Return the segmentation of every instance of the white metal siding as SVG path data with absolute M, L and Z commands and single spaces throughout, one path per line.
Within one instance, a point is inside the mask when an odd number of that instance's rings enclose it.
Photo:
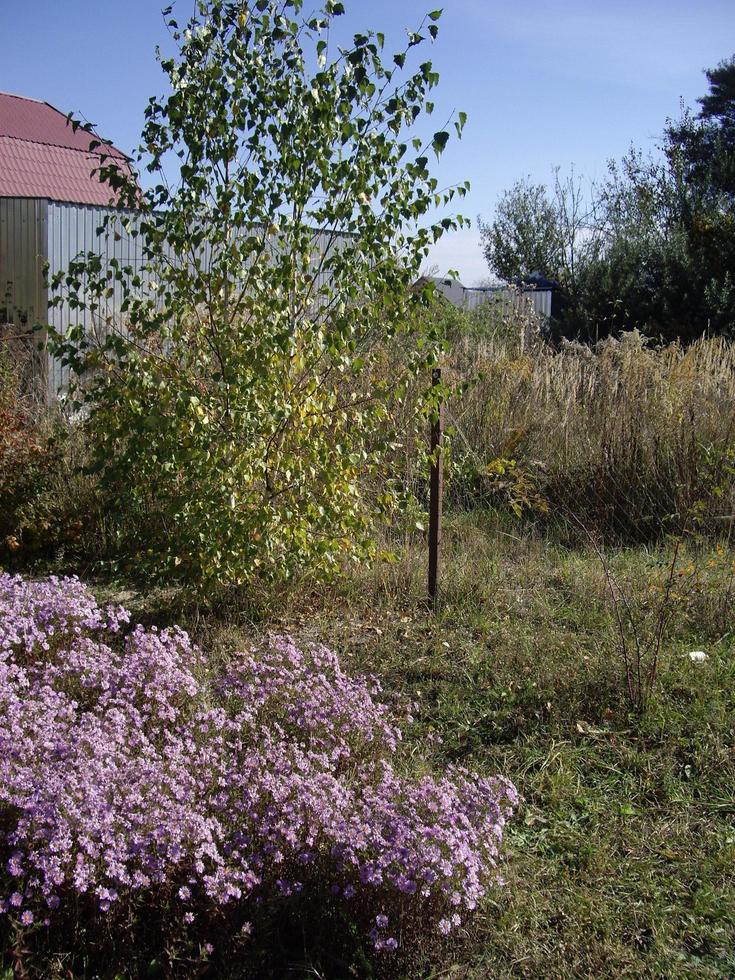
M 43 266 L 45 261 L 47 208 L 46 200 L 18 198 L 0 198 L 0 324 L 3 324 L 1 342 L 10 344 L 12 349 L 21 350 L 24 367 L 28 379 L 38 391 L 43 391 L 47 381 L 47 369 L 45 353 L 37 349 L 44 343 L 44 333 L 33 330 L 37 325 L 46 323 L 47 300 L 43 280 Z
M 551 314 L 552 293 L 551 289 L 542 289 L 503 287 L 472 288 L 466 287 L 457 280 L 434 277 L 434 285 L 454 306 L 472 311 L 490 302 L 508 310 L 527 304 L 541 317 L 549 318 Z
M 469 309 L 476 309 L 484 303 L 496 301 L 516 303 L 521 301 L 530 304 L 536 314 L 547 318 L 551 316 L 551 307 L 552 291 L 539 289 L 524 289 L 518 290 L 510 288 L 488 289 L 479 289 L 465 288 L 464 305 Z
M 50 325 L 61 334 L 66 333 L 70 326 L 82 325 L 86 332 L 104 332 L 112 323 L 118 331 L 125 328 L 120 309 L 123 297 L 121 284 L 111 281 L 113 293 L 93 316 L 88 309 L 74 309 L 64 298 L 65 288 L 54 294 L 45 288 L 44 263 L 48 262 L 48 283 L 57 273 L 66 273 L 71 262 L 90 252 L 100 255 L 103 270 L 114 257 L 122 267 L 128 266 L 142 274 L 144 262 L 144 244 L 142 236 L 132 235 L 137 212 L 122 212 L 100 206 L 27 199 L 0 198 L 0 312 L 4 304 L 5 281 L 13 281 L 12 294 L 8 302 L 19 324 L 27 322 L 29 328 L 37 323 Z M 70 383 L 70 370 L 50 355 L 46 362 L 48 398 L 53 401 Z M 326 249 L 341 248 L 351 237 L 327 231 L 314 231 L 315 252 L 313 263 L 315 270 L 320 264 L 320 257 Z M 322 267 L 315 284 L 315 294 L 329 276 Z M 211 252 L 210 246 L 204 243 L 201 255 L 205 269 Z M 133 223 L 133 229 L 126 231 L 118 218 L 129 218 Z M 54 295 L 62 296 L 62 302 L 48 306 Z M 113 218 L 102 232 L 105 218 Z M 275 238 L 270 247 L 277 251 L 278 243 Z
M 143 263 L 143 243 L 141 237 L 134 237 L 123 229 L 118 220 L 114 220 L 102 233 L 98 233 L 107 217 L 116 213 L 111 209 L 97 206 L 48 202 L 48 269 L 49 281 L 56 273 L 66 271 L 72 261 L 90 251 L 101 255 L 103 268 L 114 258 L 123 266 L 129 265 L 139 271 Z M 117 317 L 122 299 L 122 291 L 119 283 L 115 283 L 113 295 L 99 312 L 94 323 L 90 311 L 73 309 L 65 302 L 49 308 L 49 323 L 62 334 L 72 325 L 82 324 L 87 332 L 104 327 L 104 321 Z M 70 378 L 69 369 L 53 358 L 49 360 L 49 397 L 54 399 L 60 390 L 68 386 Z
M 45 321 L 46 310 L 42 274 L 45 252 L 46 201 L 21 198 L 0 198 L 0 320 L 30 329 L 37 323 Z

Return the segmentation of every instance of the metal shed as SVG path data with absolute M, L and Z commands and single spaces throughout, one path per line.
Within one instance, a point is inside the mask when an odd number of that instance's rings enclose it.
M 509 308 L 516 307 L 521 303 L 529 306 L 541 319 L 548 319 L 552 314 L 552 285 L 525 283 L 514 286 L 503 285 L 484 287 L 466 287 L 458 280 L 451 278 L 431 277 L 437 290 L 456 307 L 471 310 L 477 309 L 487 303 L 492 302 Z
M 49 292 L 45 284 L 45 268 L 49 279 L 56 273 L 67 269 L 71 261 L 81 253 L 91 251 L 100 254 L 106 265 L 113 257 L 123 264 L 139 269 L 143 261 L 143 244 L 141 239 L 123 232 L 119 223 L 99 234 L 104 221 L 115 209 L 97 206 L 28 198 L 0 198 L 0 318 L 6 336 L 27 337 L 28 349 L 44 343 L 44 334 L 35 332 L 36 326 L 49 324 L 62 333 L 72 323 L 83 323 L 86 329 L 90 327 L 87 311 L 73 310 L 66 304 L 49 307 Z M 53 357 L 41 352 L 35 359 L 35 371 L 50 401 L 69 383 L 69 372 Z M 110 301 L 112 312 L 115 302 L 114 295 Z
M 97 236 L 97 229 L 114 204 L 112 189 L 100 181 L 96 171 L 107 161 L 114 160 L 120 168 L 129 169 L 129 159 L 113 145 L 81 127 L 71 125 L 67 116 L 49 103 L 0 92 L 0 336 L 25 349 L 30 370 L 51 398 L 66 381 L 59 364 L 34 350 L 43 337 L 32 328 L 50 322 L 58 328 L 69 324 L 70 308 L 50 308 L 43 272 L 47 262 L 50 275 L 67 268 L 70 261 L 82 251 L 94 250 L 134 262 L 141 248 L 130 236 Z
M 39 344 L 44 345 L 44 332 L 34 328 L 49 325 L 63 335 L 71 325 L 82 325 L 87 332 L 106 328 L 106 323 L 115 322 L 118 328 L 123 296 L 122 286 L 114 281 L 111 295 L 97 314 L 98 323 L 93 322 L 89 310 L 72 307 L 64 298 L 57 304 L 49 306 L 51 298 L 46 283 L 52 281 L 55 274 L 67 271 L 71 262 L 83 254 L 91 252 L 99 255 L 104 269 L 115 259 L 120 268 L 130 267 L 143 280 L 147 279 L 144 236 L 136 231 L 141 213 L 95 205 L 26 198 L 0 198 L 0 321 L 7 336 L 26 339 L 28 353 L 32 353 L 37 387 L 43 387 L 47 401 L 53 401 L 70 383 L 70 369 L 44 350 L 35 351 Z M 315 267 L 323 257 L 353 241 L 354 236 L 314 228 Z M 316 277 L 320 285 L 330 274 L 323 268 Z M 275 252 L 281 246 L 275 237 L 268 244 Z M 208 245 L 202 246 L 206 257 Z

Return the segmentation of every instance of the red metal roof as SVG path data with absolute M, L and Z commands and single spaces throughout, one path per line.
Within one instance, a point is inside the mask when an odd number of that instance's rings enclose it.
M 100 165 L 100 153 L 128 163 L 125 155 L 106 141 L 92 153 L 89 149 L 89 142 L 96 137 L 80 129 L 74 130 L 64 114 L 46 103 L 22 97 L 0 93 L 0 197 L 37 197 L 68 202 L 102 205 L 110 205 L 113 196 L 108 185 L 102 184 L 92 171 Z

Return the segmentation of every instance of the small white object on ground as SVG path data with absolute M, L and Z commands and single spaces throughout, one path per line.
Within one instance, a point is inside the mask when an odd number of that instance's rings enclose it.
M 692 662 L 699 663 L 705 662 L 708 658 L 707 652 L 698 650 L 696 651 L 692 651 L 687 655 Z

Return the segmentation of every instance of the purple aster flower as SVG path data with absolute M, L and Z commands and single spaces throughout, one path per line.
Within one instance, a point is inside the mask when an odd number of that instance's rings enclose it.
M 289 636 L 274 636 L 229 659 L 225 667 L 209 664 L 182 629 L 123 628 L 130 618 L 122 608 L 102 609 L 79 579 L 52 578 L 34 582 L 0 573 L 0 701 L 4 718 L 0 759 L 0 811 L 13 813 L 7 873 L 24 881 L 5 903 L 14 908 L 44 900 L 51 911 L 59 907 L 57 891 L 96 896 L 102 912 L 121 896 L 175 889 L 182 903 L 199 894 L 215 909 L 249 900 L 260 906 L 274 886 L 287 898 L 309 885 L 290 878 L 299 863 L 333 881 L 351 881 L 343 890 L 335 883 L 331 894 L 380 904 L 371 913 L 377 926 L 369 932 L 377 948 L 390 952 L 396 939 L 379 939 L 395 910 L 406 907 L 425 917 L 428 926 L 446 934 L 460 923 L 458 909 L 472 910 L 498 881 L 497 864 L 504 826 L 518 801 L 517 791 L 506 779 L 484 778 L 456 765 L 439 777 L 410 777 L 395 765 L 400 713 L 385 702 L 377 679 L 348 676 L 335 653 L 320 645 L 302 647 Z M 180 885 L 182 869 L 188 869 L 187 885 Z

